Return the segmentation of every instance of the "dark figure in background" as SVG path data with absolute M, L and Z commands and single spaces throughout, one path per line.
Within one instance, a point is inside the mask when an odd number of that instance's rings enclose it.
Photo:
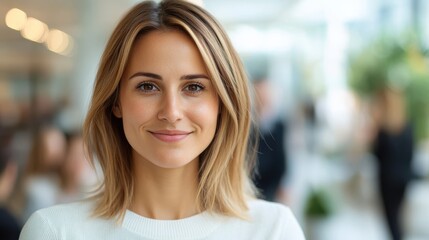
M 379 96 L 378 103 L 380 108 L 378 112 L 380 115 L 378 129 L 374 144 L 374 154 L 378 161 L 378 177 L 381 200 L 389 229 L 393 240 L 399 240 L 403 239 L 403 233 L 400 220 L 402 203 L 406 195 L 407 185 L 413 177 L 412 164 L 414 144 L 413 139 L 413 129 L 406 119 L 406 115 L 405 104 L 402 93 L 395 90 L 388 89 L 381 92 Z
M 259 125 L 259 134 L 257 160 L 256 173 L 254 180 L 256 186 L 259 190 L 263 199 L 270 201 L 276 201 L 278 198 L 282 180 L 286 172 L 286 160 L 284 134 L 286 130 L 286 126 L 282 120 L 275 116 L 272 107 L 272 98 L 273 90 L 269 82 L 266 78 L 262 78 L 255 81 L 254 85 L 256 97 L 255 102 L 256 111 Z
M 17 174 L 18 167 L 11 159 L 10 149 L 9 147 L 8 140 L 1 136 L 0 143 L 0 239 L 5 240 L 16 240 L 19 238 L 19 234 L 21 230 L 21 227 L 17 220 L 11 213 L 5 205 L 14 186 Z
M 257 174 L 255 178 L 255 184 L 261 192 L 263 198 L 270 201 L 275 201 L 279 190 L 281 186 L 281 181 L 286 171 L 285 153 L 283 146 L 284 143 L 283 138 L 283 134 L 285 130 L 285 125 L 278 120 L 268 132 L 261 132 L 259 140 L 258 153 Z

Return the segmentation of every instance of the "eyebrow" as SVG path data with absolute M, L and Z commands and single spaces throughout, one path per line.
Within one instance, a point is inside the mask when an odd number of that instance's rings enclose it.
M 131 79 L 138 76 L 143 76 L 151 78 L 153 78 L 157 79 L 162 80 L 162 77 L 160 75 L 152 73 L 146 72 L 138 72 L 134 74 L 128 79 Z
M 131 79 L 138 76 L 142 76 L 156 79 L 161 80 L 162 80 L 162 77 L 159 75 L 154 73 L 146 72 L 138 72 L 134 74 L 128 79 Z M 203 74 L 189 74 L 180 77 L 180 80 L 190 80 L 204 78 L 208 80 L 210 80 L 210 79 L 207 75 Z

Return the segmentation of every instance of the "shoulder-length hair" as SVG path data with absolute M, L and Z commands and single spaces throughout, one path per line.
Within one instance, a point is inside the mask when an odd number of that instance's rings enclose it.
M 150 31 L 176 29 L 183 32 L 191 37 L 199 50 L 216 89 L 221 103 L 220 111 L 216 133 L 213 140 L 200 156 L 198 199 L 200 211 L 206 211 L 243 218 L 247 218 L 247 199 L 254 197 L 254 188 L 249 176 L 248 143 L 251 120 L 250 99 L 247 79 L 241 61 L 221 25 L 204 9 L 185 1 L 175 0 L 167 0 L 159 3 L 145 1 L 133 7 L 120 21 L 111 35 L 101 59 L 94 86 L 92 98 L 87 116 L 84 124 L 83 133 L 92 164 L 97 159 L 104 174 L 104 180 L 95 198 L 97 202 L 93 215 L 107 218 L 116 217 L 122 218 L 132 199 L 134 184 L 131 163 L 131 147 L 125 137 L 121 119 L 114 117 L 112 110 L 117 101 L 120 82 L 135 40 Z

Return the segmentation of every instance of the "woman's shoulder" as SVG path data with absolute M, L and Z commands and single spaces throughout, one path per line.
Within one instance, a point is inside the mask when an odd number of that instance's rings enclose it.
M 267 218 L 271 219 L 280 217 L 283 218 L 293 217 L 293 215 L 289 207 L 283 204 L 279 203 L 266 201 L 265 200 L 253 199 L 255 200 L 250 200 L 248 203 L 249 211 L 252 217 L 255 218 L 260 219 Z
M 59 226 L 63 224 L 67 224 L 80 223 L 88 219 L 91 214 L 91 209 L 92 204 L 85 201 L 77 202 L 56 205 L 38 210 L 33 213 L 27 221 L 25 225 L 37 225 L 37 223 L 46 223 L 48 226 L 52 224 Z
M 92 211 L 93 203 L 86 201 L 77 202 L 57 205 L 39 210 L 32 214 L 25 224 L 21 233 L 20 239 L 58 239 L 60 235 L 66 234 L 67 235 L 77 229 L 83 229 L 98 223 L 100 220 L 91 217 Z
M 262 227 L 269 231 L 266 233 L 281 237 L 274 237 L 271 239 L 289 239 L 300 240 L 305 239 L 304 235 L 300 226 L 298 222 L 290 208 L 284 204 L 265 201 L 263 200 L 252 200 L 248 202 L 248 203 L 251 220 L 254 226 Z
M 55 205 L 53 206 L 38 210 L 32 215 L 39 215 L 43 217 L 60 221 L 62 219 L 66 219 L 69 221 L 75 218 L 81 218 L 81 219 L 89 217 L 91 214 L 93 203 L 88 201 L 78 201 L 76 202 L 68 203 Z

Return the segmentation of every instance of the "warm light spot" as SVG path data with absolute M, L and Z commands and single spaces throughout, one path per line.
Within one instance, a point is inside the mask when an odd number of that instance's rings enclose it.
M 48 37 L 46 43 L 48 49 L 54 52 L 59 53 L 63 52 L 64 51 L 68 48 L 70 40 L 69 41 L 70 37 L 67 34 L 59 30 L 55 29 L 50 29 Z
M 13 8 L 7 12 L 5 19 L 6 24 L 9 28 L 20 31 L 25 25 L 27 21 L 27 17 L 26 13 L 21 10 L 16 8 Z
M 42 43 L 46 40 L 48 33 L 49 29 L 48 29 L 47 25 L 39 20 L 29 17 L 31 18 L 28 18 L 26 23 L 24 27 L 21 31 L 21 35 L 25 38 L 29 40 L 37 42 Z
M 67 34 L 68 38 L 68 44 L 66 48 L 62 51 L 59 53 L 66 56 L 71 54 L 72 51 L 74 46 L 74 41 L 72 37 L 68 35 Z

